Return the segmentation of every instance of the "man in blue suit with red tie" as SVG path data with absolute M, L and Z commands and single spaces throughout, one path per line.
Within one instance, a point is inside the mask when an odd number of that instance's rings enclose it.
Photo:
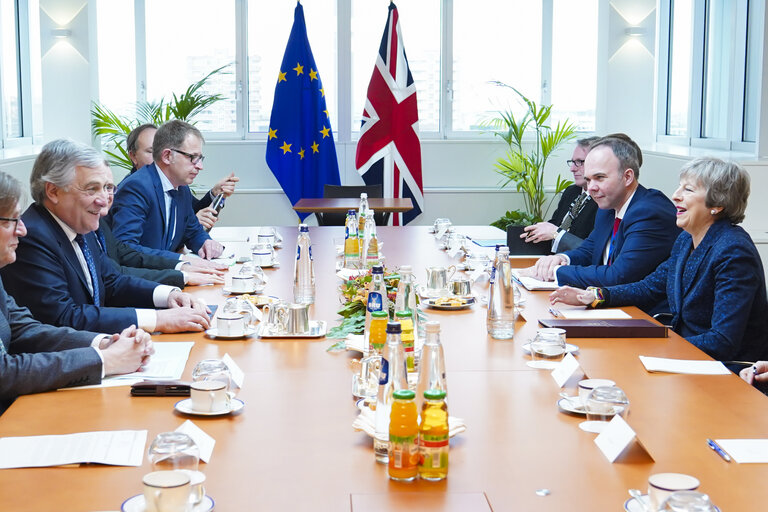
M 202 134 L 193 126 L 180 120 L 171 120 L 160 127 L 156 132 L 153 143 L 154 163 L 145 166 L 124 179 L 117 190 L 109 219 L 114 235 L 120 240 L 140 250 L 163 256 L 179 258 L 178 252 L 184 245 L 205 260 L 221 256 L 223 246 L 210 238 L 198 221 L 193 209 L 193 199 L 189 186 L 203 167 Z
M 588 192 L 600 209 L 596 216 L 594 229 L 586 240 L 576 249 L 540 259 L 534 267 L 526 269 L 525 273 L 546 281 L 556 280 L 560 286 L 567 285 L 582 288 L 590 286 L 602 287 L 639 281 L 649 274 L 668 257 L 679 231 L 676 225 L 676 209 L 670 200 L 660 191 L 646 188 L 638 183 L 639 168 L 636 150 L 631 144 L 618 138 L 606 137 L 593 143 L 584 163 Z

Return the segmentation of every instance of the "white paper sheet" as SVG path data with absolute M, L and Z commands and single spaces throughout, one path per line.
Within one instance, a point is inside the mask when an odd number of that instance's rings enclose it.
M 578 362 L 575 358 L 572 353 L 567 353 L 565 357 L 552 372 L 552 376 L 560 388 L 562 388 L 575 372 L 579 370 L 580 366 Z
M 201 429 L 190 420 L 187 420 L 176 429 L 176 432 L 184 433 L 190 436 L 198 447 L 200 452 L 200 459 L 206 463 L 209 463 L 216 440 Z
M 728 375 L 732 373 L 719 361 L 693 360 L 687 360 L 663 358 L 644 356 L 638 356 L 648 372 L 659 372 L 689 374 L 712 375 Z
M 147 430 L 123 430 L 121 431 L 103 431 L 79 433 L 74 434 L 0 438 L 0 468 L 42 467 L 63 465 L 77 463 L 95 463 L 122 466 L 140 466 L 143 459 L 147 436 Z
M 242 388 L 244 380 L 244 373 L 241 369 L 231 357 L 228 353 L 224 353 L 226 354 L 222 357 L 222 361 L 226 364 L 230 371 L 230 373 L 235 384 L 238 388 Z
M 629 314 L 620 309 L 557 309 L 559 316 L 566 319 L 628 319 L 632 317 Z
M 768 439 L 716 439 L 715 442 L 729 454 L 733 460 L 739 463 L 768 463 Z
M 550 282 L 542 281 L 529 277 L 521 277 L 518 272 L 513 271 L 512 274 L 526 289 L 530 291 L 547 290 L 555 290 L 559 287 L 554 281 Z
M 605 428 L 594 440 L 595 443 L 604 455 L 610 462 L 614 462 L 618 457 L 636 437 L 635 432 L 621 416 L 615 415 Z
M 106 378 L 105 380 L 134 379 L 138 378 L 145 379 L 179 379 L 181 378 L 194 342 L 191 341 L 187 342 L 154 342 L 155 354 L 152 355 L 149 362 L 141 371 L 129 374 L 114 376 Z

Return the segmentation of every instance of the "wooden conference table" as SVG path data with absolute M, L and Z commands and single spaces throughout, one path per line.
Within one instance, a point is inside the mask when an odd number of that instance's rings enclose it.
M 443 482 L 396 483 L 388 480 L 386 467 L 375 463 L 370 438 L 350 427 L 358 412 L 350 393 L 351 373 L 347 366 L 354 353 L 327 353 L 330 340 L 216 341 L 197 333 L 154 336 L 157 341 L 195 340 L 185 375 L 186 379 L 197 360 L 230 354 L 245 372 L 245 384 L 237 396 L 247 404 L 240 414 L 215 418 L 185 417 L 172 409 L 178 398 L 131 398 L 127 387 L 60 391 L 20 397 L 0 419 L 0 436 L 59 434 L 101 430 L 148 429 L 148 441 L 189 419 L 217 440 L 211 461 L 200 466 L 207 476 L 207 493 L 215 499 L 217 511 L 272 510 L 384 510 L 405 505 L 422 510 L 485 510 L 604 511 L 621 510 L 629 488 L 645 489 L 648 476 L 656 472 L 682 472 L 698 476 L 702 487 L 724 511 L 753 509 L 766 503 L 768 465 L 726 463 L 706 446 L 705 438 L 763 438 L 768 436 L 768 399 L 735 376 L 690 376 L 646 373 L 637 355 L 706 359 L 706 355 L 673 333 L 669 339 L 569 339 L 580 346 L 578 361 L 589 376 L 613 379 L 626 391 L 631 402 L 629 421 L 650 457 L 636 443 L 615 463 L 608 462 L 593 442 L 594 436 L 577 428 L 582 418 L 559 412 L 556 404 L 559 390 L 548 372 L 531 369 L 521 345 L 536 332 L 536 318 L 548 316 L 546 294 L 523 292 L 527 302 L 513 341 L 495 341 L 486 335 L 485 310 L 480 304 L 461 312 L 428 311 L 430 318 L 441 321 L 449 387 L 450 414 L 465 419 L 467 430 L 451 440 L 449 477 Z M 141 476 L 151 470 L 146 460 L 141 467 L 87 466 L 0 470 L 0 509 L 17 511 L 62 511 L 117 510 L 124 499 L 141 492 Z M 425 281 L 425 266 L 452 263 L 424 227 L 381 227 L 379 233 L 389 268 L 410 263 L 419 282 Z M 317 297 L 311 316 L 334 324 L 339 304 L 332 238 L 342 236 L 342 227 L 310 228 L 317 281 Z M 270 278 L 266 293 L 290 299 L 296 228 L 280 228 L 286 246 L 277 253 L 282 268 L 266 270 Z M 190 291 L 214 304 L 225 300 L 219 287 L 201 287 Z M 499 238 L 501 233 L 485 226 L 459 230 L 480 238 Z M 236 230 L 218 229 L 214 235 L 225 238 Z M 625 309 L 635 317 L 645 316 L 636 308 Z M 549 496 L 537 496 L 536 489 L 550 489 Z M 254 230 L 238 230 L 254 238 Z
M 293 207 L 294 211 L 305 213 L 344 213 L 351 209 L 358 210 L 359 206 L 359 198 L 301 198 Z M 405 212 L 413 209 L 413 204 L 410 198 L 368 198 L 369 207 L 377 212 L 384 212 L 393 213 Z

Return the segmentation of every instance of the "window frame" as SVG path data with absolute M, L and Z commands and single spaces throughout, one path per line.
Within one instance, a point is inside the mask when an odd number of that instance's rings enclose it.
M 32 97 L 32 68 L 40 62 L 39 58 L 33 61 L 31 57 L 30 46 L 32 37 L 39 37 L 39 33 L 30 23 L 30 10 L 37 9 L 37 2 L 28 0 L 14 0 L 16 16 L 15 22 L 16 26 L 16 49 L 18 88 L 20 108 L 21 136 L 8 137 L 5 132 L 4 121 L 3 102 L 0 100 L 0 148 L 11 148 L 32 145 L 34 141 Z M 0 86 L 0 95 L 3 90 Z

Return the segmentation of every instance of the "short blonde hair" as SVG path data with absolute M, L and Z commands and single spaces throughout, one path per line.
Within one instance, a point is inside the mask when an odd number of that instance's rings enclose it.
M 750 192 L 750 178 L 748 173 L 739 165 L 733 162 L 728 162 L 712 157 L 701 157 L 688 162 L 681 169 L 680 178 L 692 178 L 707 189 L 705 203 L 708 208 L 719 207 L 723 208 L 718 217 L 727 219 L 734 224 L 738 224 L 744 220 L 747 203 Z

